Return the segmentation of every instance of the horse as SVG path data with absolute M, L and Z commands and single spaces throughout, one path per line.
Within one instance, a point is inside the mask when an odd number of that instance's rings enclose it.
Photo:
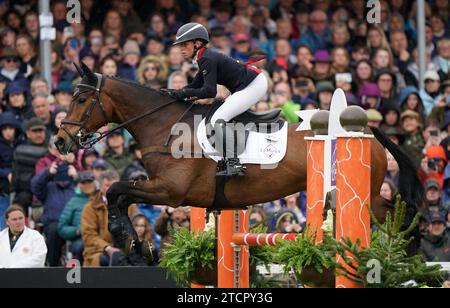
M 80 67 L 76 66 L 82 79 L 75 92 L 66 117 L 63 121 L 57 135 L 56 146 L 61 153 L 75 152 L 84 147 L 100 127 L 112 122 L 120 124 L 130 133 L 142 149 L 151 149 L 143 153 L 142 161 L 149 176 L 147 180 L 137 181 L 119 181 L 112 185 L 106 194 L 109 217 L 109 229 L 118 248 L 126 249 L 137 237 L 127 215 L 127 207 L 133 203 L 164 204 L 172 207 L 191 206 L 213 209 L 216 196 L 216 162 L 205 157 L 197 158 L 176 158 L 167 151 L 167 137 L 176 123 L 183 122 L 194 132 L 194 115 L 200 113 L 204 115 L 209 106 L 194 106 L 184 101 L 178 101 L 160 91 L 118 77 L 104 76 L 93 72 L 82 62 Z M 296 131 L 299 123 L 288 125 L 288 140 L 286 154 L 275 169 L 264 169 L 257 165 L 248 164 L 246 176 L 232 177 L 226 182 L 223 192 L 228 202 L 228 209 L 241 209 L 254 204 L 269 202 L 306 189 L 307 149 L 305 137 L 313 135 L 311 131 Z M 400 166 L 400 181 L 399 190 L 403 199 L 408 202 L 409 221 L 416 211 L 416 205 L 421 198 L 416 187 L 420 187 L 414 166 L 403 151 L 376 128 L 370 129 L 375 137 L 371 142 L 371 208 L 378 220 L 383 221 L 387 212 L 393 210 L 379 194 L 387 166 L 385 147 L 391 152 Z M 199 145 L 193 132 L 191 136 L 192 144 Z

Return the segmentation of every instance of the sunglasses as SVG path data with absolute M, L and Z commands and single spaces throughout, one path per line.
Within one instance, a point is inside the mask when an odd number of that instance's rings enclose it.
M 8 62 L 17 62 L 17 59 L 12 57 L 7 57 L 9 58 L 5 58 L 5 61 Z
M 157 71 L 159 69 L 155 67 L 148 67 L 144 69 L 146 70 L 144 71 L 149 71 L 149 70 L 153 71 Z

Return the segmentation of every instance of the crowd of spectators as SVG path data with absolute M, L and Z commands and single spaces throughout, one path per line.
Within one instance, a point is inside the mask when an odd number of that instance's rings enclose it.
M 106 191 L 115 181 L 144 179 L 148 176 L 143 166 L 139 147 L 127 131 L 118 131 L 88 150 L 62 156 L 54 147 L 54 136 L 67 113 L 74 88 L 80 80 L 73 63 L 82 61 L 91 69 L 105 75 L 122 77 L 156 89 L 165 88 L 179 89 L 187 85 L 197 73 L 197 66 L 185 61 L 178 46 L 171 46 L 178 27 L 189 21 L 201 23 L 210 31 L 209 47 L 244 62 L 264 53 L 268 58 L 255 63 L 270 79 L 269 93 L 254 107 L 257 112 L 281 107 L 283 117 L 290 123 L 300 122 L 294 111 L 317 108 L 329 110 L 332 94 L 336 88 L 343 88 L 349 104 L 359 105 L 367 110 L 370 125 L 378 127 L 405 151 L 414 163 L 424 187 L 424 202 L 417 205 L 421 213 L 422 253 L 425 261 L 450 261 L 450 211 L 450 93 L 450 4 L 448 0 L 426 0 L 425 54 L 418 54 L 417 2 L 404 0 L 380 0 L 379 19 L 370 24 L 365 0 L 219 0 L 180 0 L 81 0 L 81 23 L 68 23 L 66 1 L 50 1 L 57 38 L 51 44 L 51 81 L 40 78 L 38 0 L 24 1 L 1 1 L 0 10 L 0 230 L 9 226 L 0 234 L 0 248 L 11 251 L 7 261 L 0 260 L 0 267 L 12 267 L 17 265 L 42 266 L 41 260 L 28 263 L 11 261 L 16 237 L 26 236 L 35 239 L 29 253 L 41 256 L 44 250 L 35 229 L 44 235 L 47 249 L 45 265 L 61 266 L 69 254 L 87 266 L 114 265 L 124 263 L 124 257 L 114 245 L 107 227 Z M 172 209 L 163 205 L 137 204 L 130 207 L 129 215 L 141 241 L 148 241 L 153 253 L 152 265 L 158 260 L 164 242 L 170 241 L 170 230 L 181 227 L 189 228 L 189 208 Z M 273 232 L 302 232 L 305 226 L 305 191 L 285 198 L 252 207 L 250 219 L 252 224 L 263 223 Z M 387 200 L 394 201 L 399 181 L 398 164 L 387 151 L 388 169 L 380 194 Z M 426 70 L 423 89 L 419 88 L 419 57 L 426 57 Z M 1 246 L 9 238 L 12 246 Z

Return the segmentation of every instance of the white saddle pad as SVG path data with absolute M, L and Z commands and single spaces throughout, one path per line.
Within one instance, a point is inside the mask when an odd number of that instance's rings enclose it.
M 261 133 L 253 131 L 250 131 L 248 137 L 245 151 L 239 156 L 240 162 L 244 164 L 275 164 L 282 160 L 286 153 L 287 145 L 287 131 L 288 125 L 285 121 L 282 128 L 276 132 L 272 133 Z M 206 130 L 205 119 L 203 119 L 197 129 L 197 139 L 206 157 L 210 158 L 217 162 L 223 157 L 220 156 L 214 156 L 215 150 L 208 140 Z

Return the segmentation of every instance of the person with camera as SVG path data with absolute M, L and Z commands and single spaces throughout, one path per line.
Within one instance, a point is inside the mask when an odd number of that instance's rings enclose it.
M 48 250 L 47 261 L 49 266 L 60 266 L 61 251 L 64 244 L 64 240 L 59 235 L 57 231 L 58 224 L 62 211 L 69 200 L 73 197 L 75 190 L 75 186 L 74 182 L 77 178 L 77 171 L 73 165 L 69 165 L 66 161 L 58 162 L 54 161 L 49 168 L 43 171 L 39 174 L 33 177 L 31 181 L 31 192 L 42 202 L 44 210 L 42 220 L 44 227 L 44 232 L 46 236 Z
M 443 185 L 444 170 L 447 163 L 447 160 L 445 152 L 442 146 L 438 145 L 433 146 L 429 146 L 425 151 L 425 156 L 421 162 L 421 169 L 419 172 L 419 176 L 423 179 L 427 180 L 431 178 L 436 180 L 439 184 L 440 189 L 442 189 Z

